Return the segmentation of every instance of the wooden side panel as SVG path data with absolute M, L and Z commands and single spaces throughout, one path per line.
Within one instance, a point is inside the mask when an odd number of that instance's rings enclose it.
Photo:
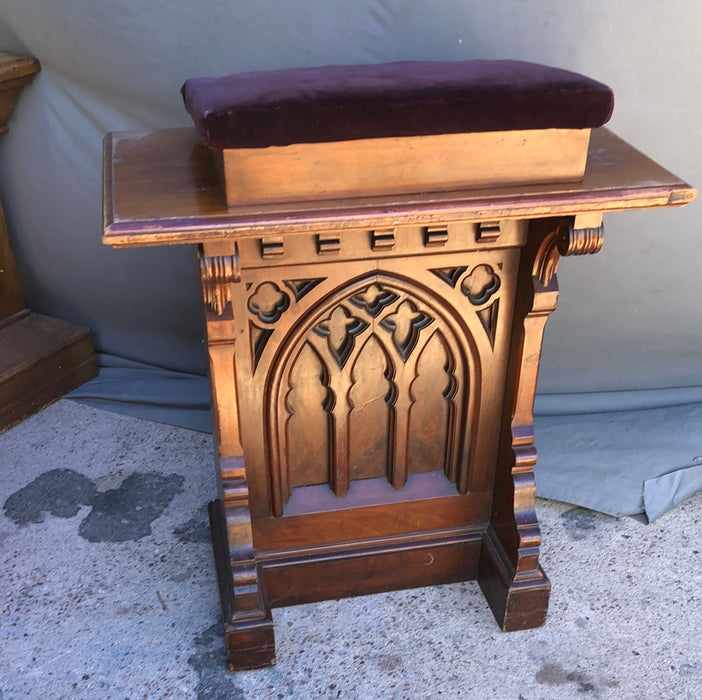
M 423 541 L 377 544 L 373 546 L 343 552 L 271 557 L 262 563 L 262 574 L 268 598 L 274 607 L 352 596 L 474 579 L 477 574 L 482 531 L 465 529 L 461 532 L 448 534 Z
M 21 289 L 14 259 L 10 246 L 4 213 L 0 204 L 0 328 L 4 321 L 13 315 L 22 311 L 24 307 L 22 297 Z
M 340 197 L 379 196 L 385 194 L 442 191 L 521 183 L 547 183 L 576 181 L 583 178 L 590 130 L 546 129 L 539 130 L 453 134 L 367 139 L 326 143 L 307 143 L 265 148 L 225 149 L 222 154 L 224 182 L 227 202 L 229 206 Z
M 394 489 L 402 490 L 412 474 L 440 472 L 459 494 L 490 490 L 518 258 L 517 244 L 524 238 L 517 225 L 494 222 L 488 225 L 463 224 L 363 232 L 345 238 L 351 259 L 336 260 L 340 249 L 322 246 L 320 236 L 285 237 L 275 257 L 270 256 L 263 237 L 259 246 L 241 243 L 241 279 L 232 298 L 238 402 L 249 409 L 240 413 L 242 444 L 251 494 L 254 532 L 260 519 L 283 516 L 295 490 L 325 485 L 341 499 L 357 480 L 384 478 Z M 461 244 L 468 248 L 463 254 L 455 251 Z

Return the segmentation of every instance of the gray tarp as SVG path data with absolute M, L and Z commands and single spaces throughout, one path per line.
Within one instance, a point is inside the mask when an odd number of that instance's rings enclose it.
M 0 0 L 0 49 L 36 55 L 44 70 L 22 95 L 10 125 L 11 133 L 0 140 L 0 187 L 27 301 L 33 310 L 87 325 L 93 330 L 104 369 L 88 389 L 100 401 L 113 397 L 131 410 L 148 410 L 149 416 L 180 423 L 192 407 L 195 427 L 203 428 L 207 388 L 197 376 L 205 373 L 196 270 L 188 247 L 114 251 L 101 245 L 101 142 L 106 131 L 188 125 L 178 89 L 187 77 L 278 67 L 416 59 L 516 58 L 552 64 L 585 73 L 613 86 L 617 102 L 611 128 L 692 183 L 702 182 L 702 76 L 702 48 L 695 30 L 702 20 L 702 6 L 694 0 L 564 3 L 559 0 L 493 0 L 489 2 L 380 0 L 306 0 L 202 0 L 190 4 L 169 0 Z M 540 390 L 549 394 L 610 392 L 702 385 L 702 306 L 699 299 L 698 209 L 696 204 L 684 209 L 608 215 L 605 249 L 596 257 L 561 262 L 561 306 L 547 327 Z M 681 438 L 673 424 L 659 431 L 656 446 L 640 441 L 638 450 L 661 450 L 661 472 L 687 463 L 675 450 Z M 557 499 L 566 495 L 548 491 L 548 436 L 544 434 L 540 475 L 541 487 Z M 566 454 L 555 470 L 561 482 L 571 483 L 566 471 L 573 462 Z M 702 431 L 688 423 L 692 440 Z

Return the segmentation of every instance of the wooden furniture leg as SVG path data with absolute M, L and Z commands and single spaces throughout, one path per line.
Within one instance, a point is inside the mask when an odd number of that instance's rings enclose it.
M 274 630 L 271 613 L 264 596 L 254 552 L 248 487 L 239 427 L 236 379 L 235 341 L 236 337 L 231 300 L 231 285 L 239 281 L 239 264 L 235 243 L 225 243 L 200 246 L 199 257 L 204 300 L 212 387 L 218 394 L 213 399 L 219 492 L 219 498 L 209 504 L 210 521 L 223 617 L 229 668 L 233 671 L 266 667 L 275 664 Z
M 538 459 L 534 443 L 533 408 L 544 329 L 549 316 L 556 308 L 558 293 L 556 270 L 560 255 L 595 254 L 601 249 L 603 238 L 602 216 L 596 213 L 587 218 L 541 219 L 530 222 L 528 239 L 520 264 L 507 377 L 503 407 L 503 416 L 497 460 L 491 517 L 483 541 L 478 577 L 482 589 L 501 628 L 508 631 L 537 627 L 545 622 L 551 584 L 538 563 L 541 535 L 535 511 L 535 487 L 534 468 Z

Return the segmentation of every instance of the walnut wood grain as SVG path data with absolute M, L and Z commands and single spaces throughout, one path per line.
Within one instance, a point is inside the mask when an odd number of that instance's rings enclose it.
M 590 129 L 533 129 L 529 130 L 479 132 L 361 139 L 320 143 L 300 143 L 262 148 L 228 148 L 216 154 L 221 157 L 226 201 L 231 206 L 329 199 L 389 194 L 456 190 L 467 187 L 504 186 L 508 184 L 567 182 L 582 179 L 585 167 Z
M 275 663 L 271 607 L 477 577 L 502 630 L 524 629 L 544 623 L 551 586 L 539 564 L 541 536 L 535 510 L 533 406 L 544 327 L 558 297 L 557 268 L 560 256 L 597 253 L 603 242 L 602 212 L 686 204 L 696 191 L 603 128 L 593 132 L 584 180 L 578 183 L 498 187 L 459 192 L 226 207 L 212 154 L 196 142 L 192 129 L 109 135 L 105 142 L 105 243 L 119 247 L 198 243 L 214 403 L 220 496 L 210 509 L 230 668 L 243 669 Z

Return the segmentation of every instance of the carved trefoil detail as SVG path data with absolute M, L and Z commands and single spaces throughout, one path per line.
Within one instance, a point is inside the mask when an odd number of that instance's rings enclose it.
M 392 304 L 399 299 L 399 295 L 391 291 L 382 288 L 375 284 L 371 284 L 367 289 L 360 293 L 350 297 L 351 303 L 365 311 L 372 317 L 376 318 L 383 312 L 385 308 Z
M 313 328 L 314 332 L 321 337 L 326 338 L 330 352 L 340 368 L 344 367 L 355 345 L 355 337 L 368 328 L 368 323 L 354 316 L 344 307 L 340 305 L 333 310 L 329 317 Z
M 388 315 L 380 321 L 380 327 L 391 333 L 393 342 L 403 360 L 407 360 L 417 344 L 420 331 L 432 323 L 432 317 L 418 310 L 413 301 L 405 300 L 398 307 L 396 312 Z

